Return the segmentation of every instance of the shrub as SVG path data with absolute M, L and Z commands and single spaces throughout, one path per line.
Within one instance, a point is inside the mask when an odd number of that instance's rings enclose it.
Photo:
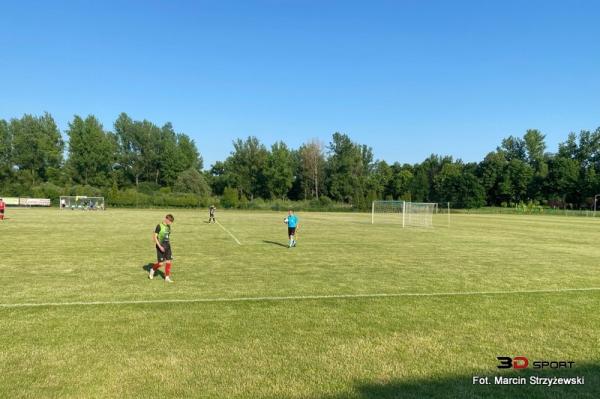
M 254 198 L 248 205 L 248 209 L 264 209 L 266 208 L 266 204 L 264 200 L 261 198 Z
M 49 198 L 54 203 L 58 203 L 59 198 L 64 190 L 60 187 L 54 184 L 50 183 L 43 183 L 39 185 L 32 188 L 32 196 L 39 198 Z
M 144 194 L 151 195 L 152 195 L 160 190 L 161 186 L 160 185 L 153 182 L 140 182 L 138 186 L 137 191 Z
M 195 169 L 191 168 L 182 172 L 178 175 L 177 180 L 174 186 L 174 191 L 181 193 L 191 193 L 196 194 L 200 196 L 208 196 L 210 193 L 210 189 L 203 175 Z
M 220 203 L 223 208 L 235 208 L 238 206 L 239 202 L 238 192 L 237 189 L 229 187 L 224 188 L 223 196 L 221 198 Z
M 249 203 L 249 202 L 248 198 L 244 195 L 240 195 L 239 199 L 238 208 L 243 209 L 248 209 Z
M 319 199 L 320 206 L 327 208 L 329 208 L 332 206 L 333 202 L 330 198 L 324 195 L 322 195 Z
M 66 193 L 63 195 L 82 196 L 103 196 L 103 191 L 99 188 L 88 185 L 75 185 L 70 188 L 70 191 L 67 195 Z

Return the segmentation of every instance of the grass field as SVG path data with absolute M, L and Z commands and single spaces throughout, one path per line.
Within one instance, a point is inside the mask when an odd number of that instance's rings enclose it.
M 287 249 L 283 213 L 221 211 L 216 215 L 222 226 L 205 224 L 206 211 L 176 210 L 172 236 L 174 256 L 173 284 L 166 284 L 160 277 L 148 281 L 145 267 L 156 258 L 151 238 L 153 229 L 165 214 L 165 210 L 113 210 L 87 213 L 55 210 L 8 210 L 8 220 L 0 224 L 4 257 L 0 262 L 0 398 L 181 398 L 393 398 L 600 397 L 600 220 L 556 216 L 452 215 L 451 226 L 429 229 L 401 228 L 393 224 L 371 225 L 369 214 L 300 213 L 299 247 Z M 528 375 L 585 376 L 585 385 L 552 387 L 472 385 L 473 375 Z M 496 356 L 526 356 L 531 360 L 575 360 L 573 370 L 546 372 L 531 370 L 498 371 Z

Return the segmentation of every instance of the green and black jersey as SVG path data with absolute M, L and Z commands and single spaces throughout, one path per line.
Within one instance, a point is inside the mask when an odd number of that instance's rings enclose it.
M 172 256 L 172 252 L 170 244 L 170 234 L 171 230 L 170 226 L 163 222 L 156 226 L 155 232 L 157 235 L 158 241 L 163 248 L 162 252 L 158 245 L 156 245 L 157 258 L 158 262 L 168 261 L 173 259 Z
M 158 240 L 161 244 L 162 245 L 167 244 L 167 246 L 170 242 L 170 234 L 171 230 L 170 226 L 164 223 L 161 223 L 156 226 L 155 232 L 158 236 Z

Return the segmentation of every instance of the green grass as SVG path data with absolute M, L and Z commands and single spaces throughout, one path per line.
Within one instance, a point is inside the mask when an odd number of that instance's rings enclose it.
M 192 397 L 281 398 L 555 397 L 600 397 L 600 290 L 493 294 L 489 292 L 551 290 L 600 287 L 600 220 L 584 218 L 504 215 L 452 215 L 451 226 L 431 229 L 401 228 L 393 224 L 371 225 L 369 214 L 300 213 L 299 247 L 287 250 L 283 212 L 218 212 L 218 221 L 241 241 L 240 246 L 218 225 L 207 225 L 205 211 L 176 210 L 172 236 L 174 255 L 173 284 L 165 284 L 160 277 L 148 281 L 144 267 L 156 257 L 151 239 L 154 226 L 167 213 L 162 210 L 113 210 L 93 213 L 36 209 L 8 210 L 8 220 L 0 224 L 4 255 L 0 263 L 0 304 L 91 302 L 379 294 L 488 292 L 470 295 L 372 297 L 173 303 L 0 307 L 0 398 Z M 529 359 L 574 360 L 576 368 L 549 375 L 585 375 L 585 386 L 549 387 L 472 386 L 472 375 L 548 375 L 532 371 L 500 373 L 495 356 L 526 355 Z M 441 226 L 446 222 L 442 215 L 434 222 Z

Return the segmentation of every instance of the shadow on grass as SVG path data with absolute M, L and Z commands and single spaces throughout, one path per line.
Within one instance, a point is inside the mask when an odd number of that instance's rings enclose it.
M 142 266 L 143 271 L 144 269 L 148 274 L 153 265 L 153 263 L 149 263 Z M 157 275 L 163 278 L 164 279 L 165 277 L 164 272 L 161 270 L 159 269 L 155 271 L 155 275 Z
M 396 380 L 384 383 L 368 382 L 356 383 L 351 391 L 342 394 L 320 396 L 324 399 L 385 399 L 448 398 L 483 398 L 487 399 L 506 398 L 525 398 L 529 399 L 538 398 L 600 398 L 600 364 L 592 363 L 575 363 L 574 368 L 555 371 L 520 370 L 506 373 L 496 372 L 479 374 L 475 372 L 466 375 L 435 378 L 428 379 Z M 584 385 L 535 385 L 531 383 L 531 377 L 569 378 L 578 377 L 583 377 Z M 524 377 L 527 384 L 517 385 L 509 385 L 495 384 L 495 377 L 504 377 L 513 378 Z M 488 376 L 489 385 L 473 385 L 473 376 Z
M 263 243 L 265 243 L 280 246 L 286 248 L 288 248 L 288 246 L 279 242 L 264 240 L 263 239 Z

